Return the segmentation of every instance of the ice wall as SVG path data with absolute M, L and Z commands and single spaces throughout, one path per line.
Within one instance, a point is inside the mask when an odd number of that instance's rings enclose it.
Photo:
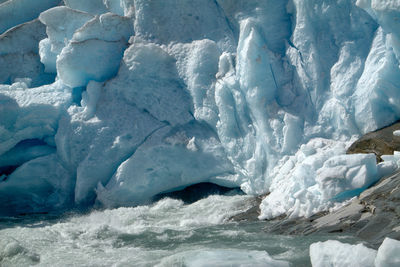
M 277 0 L 261 1 L 199 0 L 193 1 L 119 0 L 65 1 L 49 6 L 43 5 L 43 12 L 17 20 L 13 17 L 1 15 L 14 5 L 16 14 L 22 14 L 31 4 L 20 5 L 18 0 L 11 0 L 0 4 L 0 15 L 6 28 L 22 23 L 0 35 L 0 60 L 6 60 L 11 67 L 2 64 L 0 70 L 0 136 L 0 193 L 0 213 L 42 211 L 78 206 L 127 206 L 148 202 L 156 194 L 175 190 L 200 182 L 210 182 L 229 187 L 240 186 L 247 194 L 262 194 L 270 192 L 261 205 L 261 218 L 268 218 L 287 213 L 293 216 L 306 216 L 331 207 L 359 193 L 383 175 L 398 168 L 397 158 L 377 165 L 373 155 L 345 155 L 345 150 L 352 140 L 364 133 L 387 125 L 400 118 L 400 83 L 399 6 L 396 1 L 348 0 L 334 2 L 317 0 Z M 6 203 L 14 203 L 11 209 Z

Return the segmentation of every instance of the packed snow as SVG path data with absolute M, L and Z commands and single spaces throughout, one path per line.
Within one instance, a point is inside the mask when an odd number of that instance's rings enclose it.
M 159 193 L 174 191 L 196 183 L 209 182 L 228 187 L 239 187 L 249 195 L 270 194 L 262 201 L 260 218 L 271 218 L 285 213 L 293 217 L 307 216 L 336 206 L 361 192 L 383 176 L 399 168 L 399 154 L 383 156 L 384 162 L 377 164 L 373 154 L 346 155 L 346 148 L 359 136 L 392 123 L 400 118 L 400 46 L 399 3 L 388 0 L 357 0 L 329 1 L 313 0 L 229 1 L 225 0 L 167 1 L 146 0 L 38 1 L 11 0 L 0 3 L 0 83 L 0 193 L 0 214 L 39 212 L 97 205 L 107 207 L 131 206 L 146 203 Z

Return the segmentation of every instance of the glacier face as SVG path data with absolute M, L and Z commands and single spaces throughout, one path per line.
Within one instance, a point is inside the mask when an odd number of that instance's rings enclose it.
M 240 1 L 220 0 L 184 1 L 120 0 L 64 1 L 60 3 L 42 0 L 23 4 L 23 0 L 10 0 L 0 4 L 0 14 L 8 14 L 11 7 L 18 16 L 4 16 L 1 26 L 7 29 L 0 37 L 0 98 L 0 214 L 57 210 L 78 206 L 129 206 L 148 202 L 159 193 L 175 190 L 201 182 L 210 182 L 229 187 L 239 186 L 248 194 L 269 194 L 261 204 L 261 218 L 269 218 L 286 213 L 296 216 L 309 216 L 357 194 L 385 174 L 399 168 L 399 156 L 387 157 L 387 161 L 376 165 L 374 155 L 345 155 L 346 148 L 357 136 L 390 124 L 400 118 L 400 20 L 400 5 L 394 0 L 343 0 L 339 1 L 299 0 Z M 32 15 L 19 18 L 31 4 Z

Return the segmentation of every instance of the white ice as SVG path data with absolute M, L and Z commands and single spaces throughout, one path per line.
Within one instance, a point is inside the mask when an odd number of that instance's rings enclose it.
M 202 182 L 210 182 L 232 187 L 240 187 L 248 194 L 270 194 L 262 201 L 260 218 L 270 218 L 278 215 L 309 216 L 316 212 L 329 209 L 344 200 L 353 197 L 383 176 L 399 168 L 398 156 L 386 156 L 383 163 L 377 164 L 373 155 L 345 155 L 346 149 L 358 136 L 392 123 L 400 118 L 400 59 L 399 4 L 389 0 L 300 1 L 274 0 L 261 2 L 210 0 L 183 1 L 105 0 L 86 1 L 66 0 L 58 6 L 50 1 L 42 1 L 35 7 L 21 0 L 13 0 L 0 3 L 0 15 L 14 7 L 14 17 L 2 16 L 1 25 L 5 32 L 0 38 L 2 44 L 0 75 L 3 83 L 0 87 L 1 111 L 0 124 L 0 157 L 15 158 L 15 163 L 6 162 L 18 169 L 55 152 L 51 165 L 64 167 L 73 186 L 71 197 L 76 205 L 130 206 L 148 201 L 154 195 Z M 38 181 L 47 181 L 45 170 L 36 173 Z M 46 26 L 47 39 L 38 21 L 26 22 L 38 18 Z M 0 183 L 0 190 L 14 176 L 6 174 L 7 180 Z M 22 147 L 30 151 L 25 158 L 18 151 Z M 55 205 L 62 202 L 46 201 Z
M 393 239 L 389 238 L 385 238 L 383 242 L 379 248 L 377 254 L 375 261 L 375 266 L 378 267 L 387 267 L 396 266 L 400 265 L 400 241 Z
M 39 20 L 35 18 L 35 20 L 24 23 L 17 26 L 0 35 L 0 65 L 5 67 L 0 68 L 0 84 L 12 84 L 16 79 L 23 78 L 27 78 L 31 79 L 31 86 L 35 87 L 43 84 L 50 83 L 54 81 L 53 75 L 46 74 L 40 61 L 38 44 L 42 39 L 46 37 L 45 26 L 41 24 Z
M 375 250 L 368 248 L 361 244 L 355 245 L 348 244 L 344 243 L 334 240 L 329 240 L 324 242 L 319 242 L 311 244 L 310 249 L 310 259 L 313 267 L 348 267 L 352 266 L 357 267 L 374 267 L 374 261 L 377 254 Z
M 386 237 L 377 251 L 366 247 L 362 244 L 354 245 L 344 243 L 334 240 L 330 240 L 323 242 L 317 242 L 310 245 L 310 259 L 313 267 L 321 267 L 328 266 L 333 267 L 356 266 L 365 267 L 369 266 L 380 267 L 389 267 L 398 266 L 400 263 L 400 258 L 399 254 L 400 250 L 400 241 Z
M 58 0 L 37 0 L 33 2 L 29 0 L 9 0 L 2 3 L 0 1 L 0 17 L 2 18 L 0 22 L 0 34 L 13 27 L 23 23 L 34 19 L 38 17 L 40 13 L 50 8 L 58 5 L 60 1 Z
M 164 258 L 160 263 L 156 265 L 157 267 L 168 266 L 174 266 L 178 265 L 192 267 L 198 267 L 213 266 L 220 267 L 249 266 L 260 267 L 264 266 L 277 267 L 288 267 L 290 263 L 283 261 L 275 260 L 270 257 L 267 252 L 261 251 L 246 251 L 235 249 L 218 249 L 208 250 L 204 249 L 202 250 L 196 250 L 180 253 Z

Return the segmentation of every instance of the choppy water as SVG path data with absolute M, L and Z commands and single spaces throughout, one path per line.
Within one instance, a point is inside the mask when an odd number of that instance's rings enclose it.
M 92 212 L 88 214 L 76 214 L 53 218 L 49 216 L 33 216 L 25 218 L 3 218 L 0 222 L 0 266 L 26 266 L 30 265 L 45 266 L 207 266 L 271 266 L 281 263 L 273 260 L 280 260 L 289 262 L 291 266 L 309 266 L 308 246 L 313 242 L 330 239 L 340 239 L 345 242 L 353 243 L 358 241 L 346 236 L 311 236 L 307 237 L 272 235 L 264 232 L 263 228 L 268 226 L 266 222 L 229 222 L 230 217 L 249 208 L 251 204 L 251 197 L 242 195 L 232 196 L 221 196 L 213 195 L 189 205 L 181 201 L 167 198 L 150 205 Z

